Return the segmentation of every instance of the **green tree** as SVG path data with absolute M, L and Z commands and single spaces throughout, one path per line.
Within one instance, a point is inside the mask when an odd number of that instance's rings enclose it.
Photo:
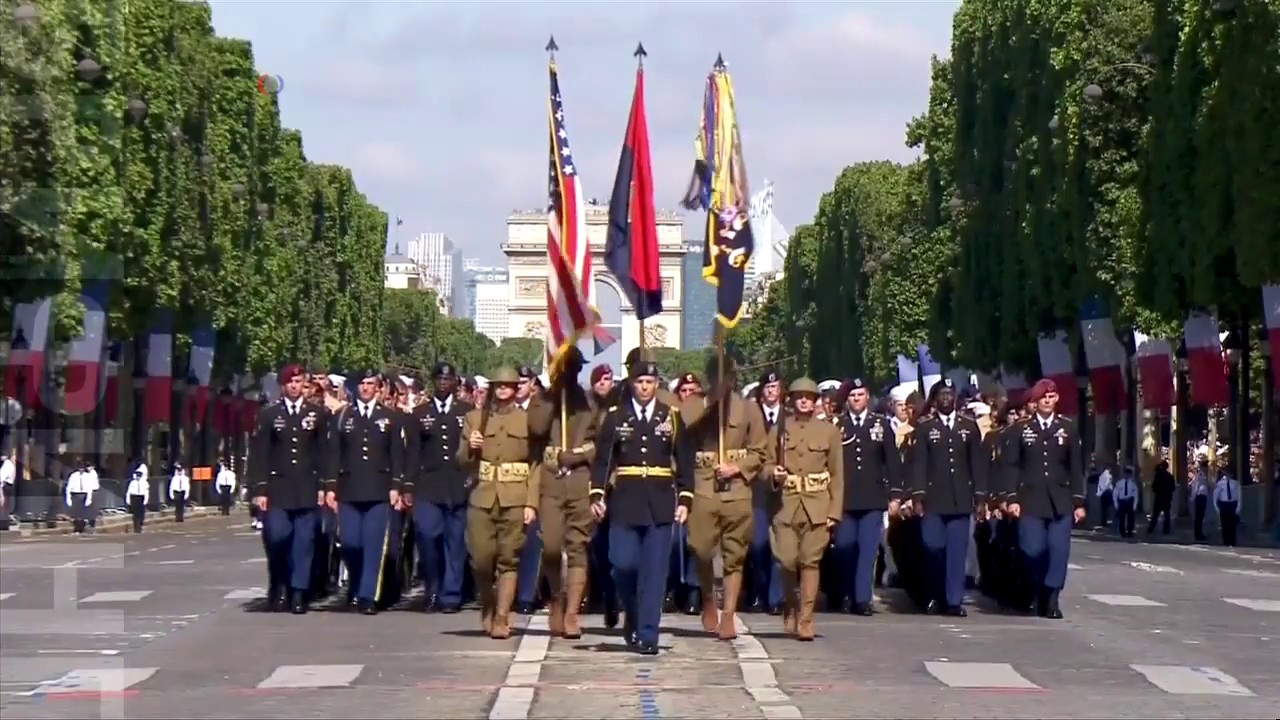
M 486 374 L 490 374 L 499 367 L 509 367 L 515 369 L 525 366 L 538 370 L 543 364 L 544 358 L 544 341 L 534 338 L 513 337 L 502 340 L 493 351 L 487 354 L 486 361 Z

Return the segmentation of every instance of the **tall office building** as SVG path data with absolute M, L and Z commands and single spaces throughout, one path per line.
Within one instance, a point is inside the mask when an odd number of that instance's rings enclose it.
M 507 337 L 509 329 L 509 320 L 508 316 L 509 298 L 508 269 L 503 267 L 486 267 L 475 265 L 472 270 L 466 272 L 466 294 L 467 316 L 472 320 L 476 330 L 497 344 Z
M 714 341 L 713 327 L 715 322 L 716 300 L 715 290 L 702 276 L 703 247 L 699 244 L 693 243 L 686 245 L 682 265 L 683 313 L 681 347 L 686 349 L 711 346 Z
M 446 302 L 450 315 L 459 315 L 465 304 L 465 290 L 462 283 L 463 269 L 463 260 L 461 252 L 444 233 L 422 233 L 408 243 L 407 257 L 422 267 L 429 285 L 435 289 L 439 297 Z

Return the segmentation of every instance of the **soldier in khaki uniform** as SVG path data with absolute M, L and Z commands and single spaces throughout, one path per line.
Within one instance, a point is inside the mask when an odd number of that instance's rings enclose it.
M 770 535 L 773 552 L 782 567 L 785 599 L 784 630 L 803 641 L 814 640 L 814 607 L 819 586 L 819 564 L 827 547 L 831 528 L 839 522 L 843 506 L 843 473 L 840 431 L 833 425 L 814 416 L 820 391 L 810 378 L 799 378 L 788 388 L 795 409 L 782 428 L 783 437 L 777 442 L 771 440 L 767 448 L 767 462 L 773 465 L 773 481 L 780 491 L 780 503 L 773 517 Z M 796 600 L 797 575 L 800 593 L 799 607 Z M 781 445 L 782 457 L 776 456 Z
M 702 619 L 704 631 L 717 632 L 720 639 L 729 640 L 736 638 L 734 619 L 742 591 L 743 569 L 753 534 L 752 484 L 765 464 L 768 435 L 763 415 L 758 405 L 741 397 L 733 391 L 734 375 L 730 366 L 724 378 L 716 382 L 703 412 L 689 430 L 696 448 L 693 501 L 688 525 L 691 546 L 697 559 L 699 582 L 703 594 Z M 718 618 L 715 601 L 713 559 L 718 546 L 721 551 L 723 566 L 724 611 Z M 723 447 L 719 446 L 723 431 Z M 709 368 L 708 378 L 714 377 Z
M 482 626 L 494 640 L 510 638 L 509 614 L 516 594 L 518 556 L 525 540 L 525 527 L 536 520 L 540 494 L 539 479 L 530 469 L 529 431 L 526 414 L 515 404 L 515 390 L 520 378 L 512 368 L 500 368 L 489 381 L 492 399 L 486 408 L 474 409 L 464 417 L 463 435 L 468 441 L 459 449 L 459 460 L 474 482 L 469 498 L 466 537 L 476 588 L 482 603 Z M 494 588 L 496 574 L 497 584 L 496 598 Z
M 551 591 L 549 627 L 551 635 L 574 639 L 582 637 L 579 614 L 587 587 L 588 547 L 596 523 L 591 512 L 590 489 L 590 467 L 595 455 L 596 415 L 585 391 L 574 382 L 584 362 L 581 353 L 573 347 L 564 368 L 548 391 L 532 398 L 528 410 L 528 426 L 536 446 L 541 447 L 541 463 L 535 464 L 541 487 L 539 511 L 543 543 L 541 568 Z M 562 550 L 566 558 L 566 587 L 562 587 Z

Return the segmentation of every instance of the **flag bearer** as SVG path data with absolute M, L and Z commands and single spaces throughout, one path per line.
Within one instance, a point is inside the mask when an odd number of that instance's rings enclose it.
M 174 508 L 174 522 L 183 523 L 185 519 L 186 504 L 190 493 L 190 479 L 181 463 L 175 463 L 168 490 L 168 496 Z
M 378 371 L 370 369 L 360 375 L 356 402 L 338 417 L 331 430 L 330 461 L 324 504 L 336 509 L 343 560 L 347 567 L 357 609 L 362 615 L 377 614 L 391 530 L 391 513 L 401 506 L 400 491 L 403 474 L 403 454 L 402 425 L 397 411 L 377 402 L 381 376 Z
M 424 610 L 456 613 L 460 610 L 467 560 L 466 532 L 468 477 L 455 460 L 463 441 L 463 420 L 473 408 L 468 402 L 455 397 L 459 382 L 458 374 L 453 364 L 442 362 L 436 365 L 432 374 L 433 394 L 415 408 L 406 427 L 408 462 L 402 493 L 413 514 L 415 540 L 420 572 L 425 586 Z
M 767 447 L 768 461 L 773 467 L 773 481 L 781 494 L 771 525 L 770 545 L 782 569 L 784 603 L 783 630 L 804 642 L 815 639 L 814 611 L 819 585 L 819 564 L 828 545 L 830 531 L 840 521 L 843 505 L 843 462 L 840 432 L 834 425 L 815 416 L 820 392 L 812 379 L 802 377 L 792 382 L 789 388 L 794 410 L 781 428 L 781 439 Z
M 530 434 L 541 449 L 539 518 L 542 530 L 542 549 L 541 568 L 550 589 L 549 628 L 552 635 L 573 639 L 580 638 L 582 633 L 579 616 L 586 591 L 589 545 L 594 528 L 590 498 L 590 466 L 595 457 L 596 416 L 584 389 L 575 382 L 584 362 L 581 352 L 572 347 L 559 375 L 548 392 L 536 396 L 529 405 L 528 418 Z M 562 430 L 562 415 L 568 421 Z
M 953 380 L 945 378 L 931 388 L 930 399 L 935 414 L 916 425 L 913 455 L 912 502 L 921 518 L 921 538 L 927 555 L 932 594 L 926 610 L 932 613 L 964 618 L 967 614 L 963 606 L 968 548 L 971 541 L 970 516 L 986 510 L 987 476 L 990 464 L 989 450 L 984 448 L 981 431 L 975 421 L 956 412 L 957 394 Z
M 1029 398 L 1036 408 L 1033 416 L 1017 426 L 1018 442 L 1009 442 L 1006 461 L 1012 473 L 1005 498 L 1009 514 L 1018 519 L 1018 539 L 1025 570 L 1035 591 L 1036 609 L 1041 617 L 1060 620 L 1063 616 L 1059 604 L 1059 593 L 1065 584 L 1070 550 L 1071 528 L 1085 518 L 1084 476 L 1079 438 L 1075 425 L 1070 419 L 1056 414 L 1058 395 L 1056 385 L 1051 379 L 1041 379 L 1033 386 Z
M 753 536 L 753 485 L 765 464 L 768 435 L 762 414 L 757 404 L 738 395 L 734 390 L 736 373 L 727 360 L 725 377 L 716 379 L 710 369 L 707 376 L 712 383 L 712 394 L 701 417 L 689 424 L 690 440 L 696 449 L 693 499 L 688 526 L 690 543 L 697 561 L 697 571 L 702 594 L 702 626 L 708 632 L 716 632 L 721 640 L 736 639 L 735 618 L 743 587 L 743 570 Z M 723 612 L 717 618 L 713 562 L 718 548 L 723 562 Z
M 324 468 L 323 444 L 326 434 L 319 411 L 303 402 L 304 374 L 298 365 L 288 365 L 279 374 L 282 396 L 279 402 L 263 408 L 257 418 L 247 472 L 255 505 L 263 524 L 263 539 L 268 558 L 269 587 L 268 602 L 272 610 L 282 612 L 287 608 L 296 614 L 306 613 L 316 535 L 317 509 L 323 500 L 320 483 Z
M 464 417 L 463 436 L 466 440 L 459 450 L 458 460 L 474 484 L 470 492 L 466 526 L 466 539 L 477 591 L 482 605 L 481 626 L 493 639 L 505 639 L 511 636 L 509 617 L 516 593 L 519 556 L 526 536 L 526 527 L 536 520 L 540 495 L 539 478 L 530 472 L 529 432 L 526 412 L 518 407 L 515 397 L 519 377 L 512 368 L 499 368 L 489 380 L 489 406 L 472 410 Z
M 853 379 L 843 385 L 836 399 L 847 403 L 847 411 L 841 416 L 840 425 L 843 447 L 844 480 L 842 518 L 835 531 L 835 548 L 843 594 L 850 602 L 848 612 L 868 617 L 873 614 L 872 604 L 875 565 L 885 526 L 884 511 L 897 515 L 902 497 L 900 458 L 895 435 L 887 417 L 869 411 L 870 393 L 862 379 Z
M 597 454 L 591 469 L 593 513 L 598 520 L 610 514 L 610 558 L 625 617 L 624 634 L 628 646 L 645 655 L 657 655 L 660 623 L 674 525 L 686 522 L 693 497 L 693 445 L 687 441 L 680 411 L 657 398 L 658 380 L 657 364 L 639 359 L 631 367 L 626 400 L 608 409 L 597 437 Z M 616 477 L 607 507 L 605 499 L 611 476 Z

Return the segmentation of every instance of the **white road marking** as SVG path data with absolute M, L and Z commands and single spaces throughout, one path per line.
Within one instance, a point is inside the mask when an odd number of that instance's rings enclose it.
M 1127 561 L 1126 564 L 1135 569 L 1150 572 L 1175 574 L 1182 575 L 1182 571 L 1172 567 L 1137 561 Z
M 540 679 L 543 663 L 546 657 L 550 641 L 548 616 L 540 613 L 531 617 L 526 625 L 515 655 L 512 660 L 503 686 L 499 689 L 492 708 L 488 716 L 489 720 L 525 720 L 529 717 L 535 693 L 535 687 Z
M 1280 612 L 1280 600 L 1270 599 L 1225 598 L 1223 598 L 1224 601 L 1241 607 L 1263 612 Z
M 285 665 L 277 667 L 269 677 L 258 684 L 258 689 L 313 688 L 346 687 L 352 684 L 362 672 L 364 665 Z
M 1280 578 L 1280 572 L 1275 572 L 1253 569 L 1246 569 L 1224 568 L 1224 572 L 1240 575 L 1255 577 L 1276 578 Z
M 224 596 L 223 600 L 254 600 L 266 597 L 266 589 L 255 587 L 253 588 L 233 590 Z
M 1011 689 L 1034 690 L 1040 687 L 1021 675 L 1008 663 L 925 661 L 925 669 L 936 679 L 951 688 L 988 689 Z
M 268 561 L 264 556 L 260 558 L 252 558 L 245 560 L 241 561 L 242 564 L 265 563 Z
M 57 679 L 40 683 L 36 689 L 24 694 L 29 695 L 51 695 L 71 693 L 96 692 L 101 693 L 122 692 L 148 679 L 157 672 L 159 668 L 106 668 L 74 670 Z
M 185 560 L 173 560 L 153 561 L 147 564 L 156 565 L 187 565 L 194 564 L 194 559 L 187 559 Z
M 121 651 L 112 649 L 95 650 L 85 649 L 39 649 L 36 654 L 62 655 L 79 654 L 110 656 L 119 655 Z
M 735 615 L 734 624 L 738 636 L 732 644 L 746 691 L 750 694 L 767 720 L 801 720 L 802 714 L 787 693 L 780 688 L 769 654 L 760 641 L 752 635 L 749 626 L 739 617 Z
M 1131 665 L 1130 667 L 1141 674 L 1151 683 L 1167 693 L 1178 695 L 1216 695 L 1251 696 L 1255 694 L 1239 683 L 1236 679 L 1216 668 L 1167 665 Z
M 1121 607 L 1163 607 L 1167 605 L 1157 601 L 1153 601 L 1143 597 L 1134 595 L 1112 594 L 1086 594 L 1085 597 L 1104 604 Z
M 143 591 L 106 591 L 96 593 L 80 600 L 79 603 L 114 602 L 134 602 L 139 601 L 152 594 L 153 591 L 147 590 Z
M 1073 563 L 1068 563 L 1067 567 L 1070 570 L 1083 570 L 1084 568 L 1083 566 Z
M 15 596 L 15 593 L 8 592 L 10 593 L 0 593 L 0 601 L 6 600 L 10 598 Z

